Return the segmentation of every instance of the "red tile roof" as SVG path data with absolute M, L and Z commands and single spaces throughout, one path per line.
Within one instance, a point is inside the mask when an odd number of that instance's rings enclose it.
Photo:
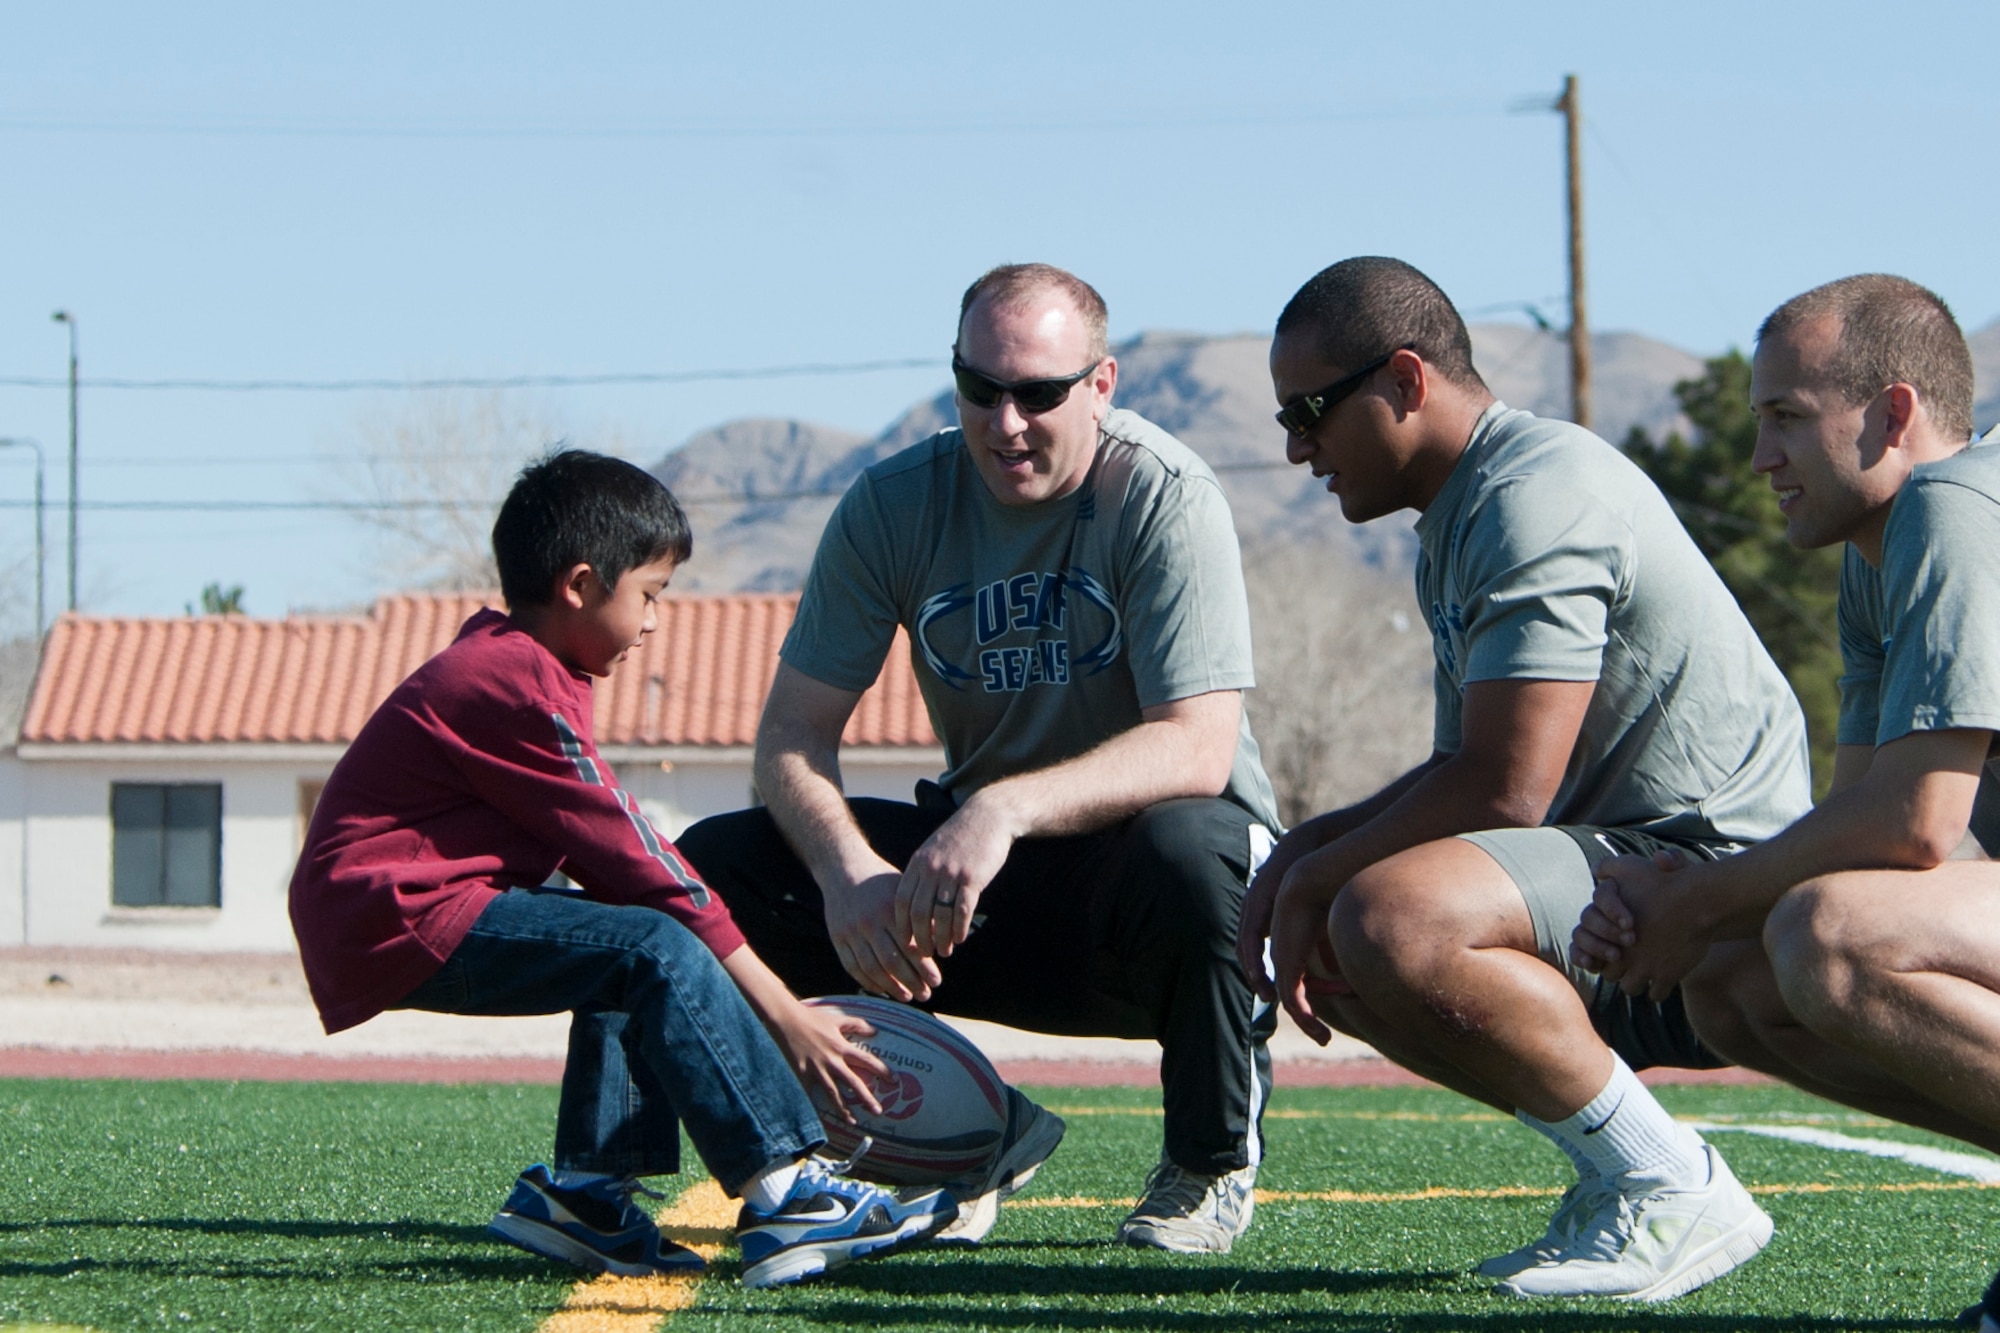
M 396 683 L 450 642 L 463 621 L 482 606 L 498 606 L 497 594 L 408 594 L 383 598 L 367 616 L 306 615 L 271 621 L 228 615 L 153 619 L 63 616 L 51 631 L 21 731 L 21 743 L 346 743 Z M 744 594 L 723 596 L 669 595 L 660 602 L 661 625 L 637 653 L 597 685 L 596 733 L 599 745 L 750 746 L 784 634 L 796 612 L 797 594 Z M 864 696 L 844 734 L 849 746 L 936 746 L 910 665 L 908 641 L 900 632 L 879 680 Z

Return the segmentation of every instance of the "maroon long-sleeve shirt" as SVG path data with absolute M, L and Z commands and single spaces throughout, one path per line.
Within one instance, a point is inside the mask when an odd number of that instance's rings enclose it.
M 434 973 L 461 942 L 486 904 L 507 888 L 543 885 L 559 867 L 593 899 L 665 910 L 690 928 L 720 959 L 741 946 L 744 940 L 724 905 L 643 815 L 600 758 L 592 738 L 591 678 L 566 667 L 504 614 L 484 609 L 466 622 L 454 643 L 412 674 L 379 707 L 336 766 L 318 802 L 290 888 L 290 913 L 311 991 L 329 1034 L 359 1024 L 397 1002 Z

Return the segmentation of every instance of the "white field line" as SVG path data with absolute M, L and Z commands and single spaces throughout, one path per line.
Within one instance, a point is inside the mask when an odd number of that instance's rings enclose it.
M 1991 1183 L 2000 1183 L 2000 1159 L 1887 1140 L 1862 1138 L 1805 1126 L 1690 1121 L 1689 1126 L 1701 1133 L 1730 1132 L 1749 1133 L 1839 1151 L 1856 1152 L 1875 1157 L 1898 1160 L 1944 1174 Z

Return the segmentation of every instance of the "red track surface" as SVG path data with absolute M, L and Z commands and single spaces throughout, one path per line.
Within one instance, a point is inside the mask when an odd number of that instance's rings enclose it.
M 561 1060 L 524 1058 L 419 1058 L 375 1057 L 341 1058 L 235 1051 L 66 1051 L 0 1046 L 0 1078 L 261 1081 L 331 1081 L 440 1083 L 558 1083 L 563 1069 Z M 1150 1086 L 1157 1083 L 1157 1068 L 1147 1064 L 1037 1061 L 1000 1062 L 999 1071 L 1008 1082 L 1060 1086 Z M 1276 1068 L 1278 1086 L 1410 1086 L 1425 1082 L 1385 1060 L 1286 1063 Z M 1766 1077 L 1739 1068 L 1709 1071 L 1653 1070 L 1641 1075 L 1647 1083 L 1767 1083 Z

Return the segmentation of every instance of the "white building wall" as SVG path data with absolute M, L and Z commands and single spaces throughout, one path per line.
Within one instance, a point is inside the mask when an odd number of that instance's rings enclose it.
M 25 767 L 9 753 L 0 753 L 0 944 L 21 944 L 25 942 L 23 908 L 25 904 L 24 886 L 25 860 L 23 811 L 25 800 Z
M 304 833 L 299 811 L 299 784 L 324 781 L 338 756 L 338 747 L 128 746 L 32 747 L 26 756 L 0 754 L 0 943 L 211 951 L 287 951 L 293 947 L 285 896 Z M 218 783 L 222 785 L 221 904 L 218 908 L 114 907 L 111 902 L 110 788 L 113 782 Z M 752 804 L 751 754 L 746 748 L 715 751 L 608 750 L 605 757 L 647 815 L 671 838 L 701 818 Z M 851 794 L 909 800 L 915 781 L 937 775 L 943 759 L 938 751 L 901 751 L 889 755 L 851 751 L 843 757 L 843 774 Z
M 232 951 L 289 949 L 292 945 L 285 891 L 302 836 L 298 811 L 300 780 L 323 779 L 330 766 L 325 760 L 232 762 L 212 754 L 223 747 L 186 747 L 187 755 L 114 759 L 14 761 L 23 776 L 17 804 L 26 895 L 26 944 Z M 219 908 L 123 907 L 112 905 L 110 793 L 112 782 L 217 783 L 222 787 Z

